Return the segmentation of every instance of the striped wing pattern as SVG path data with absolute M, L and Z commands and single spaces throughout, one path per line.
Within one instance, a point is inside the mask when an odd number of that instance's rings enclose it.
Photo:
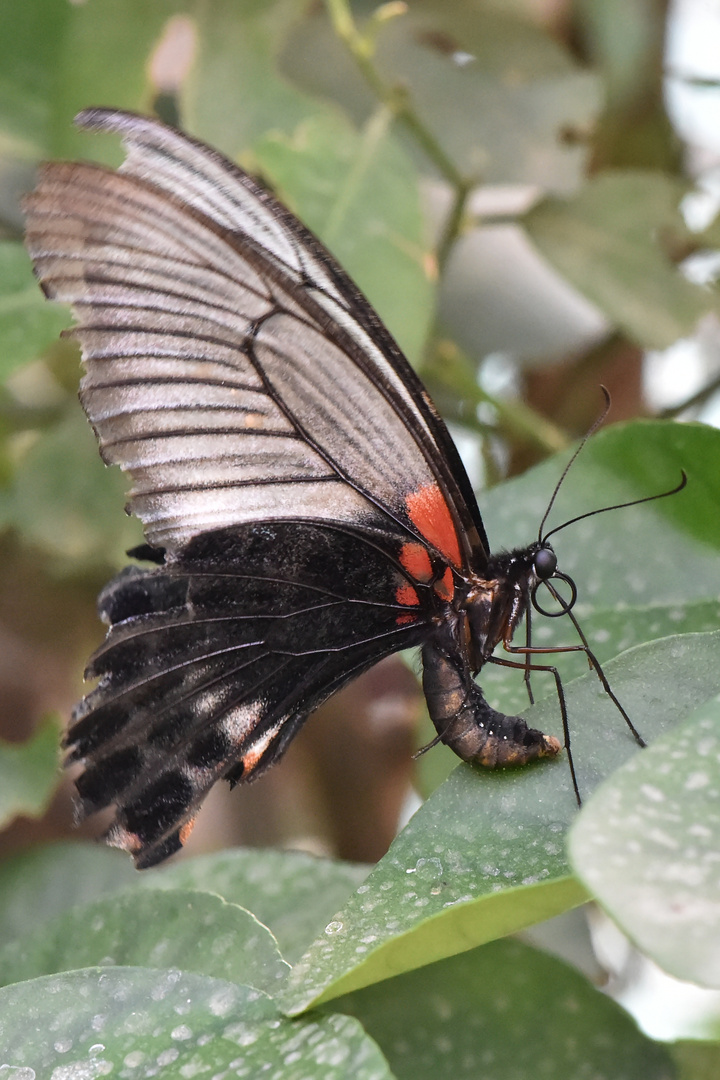
M 370 308 L 315 240 L 251 179 L 215 153 L 156 122 L 121 113 L 93 110 L 80 116 L 85 126 L 120 131 L 130 152 L 119 173 L 88 164 L 46 164 L 35 193 L 27 200 L 27 243 L 41 280 L 49 296 L 73 304 L 86 370 L 80 392 L 106 461 L 118 464 L 133 477 L 130 506 L 143 523 L 149 543 L 175 550 L 200 531 L 247 521 L 290 516 L 370 523 L 387 530 L 423 536 L 458 564 L 477 541 L 476 524 L 446 458 L 447 431 L 434 416 L 413 373 Z M 443 504 L 444 521 L 426 526 L 428 513 Z

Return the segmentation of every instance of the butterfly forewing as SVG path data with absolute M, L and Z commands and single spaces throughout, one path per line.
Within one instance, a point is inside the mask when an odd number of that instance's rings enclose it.
M 457 565 L 479 541 L 476 524 L 442 451 L 448 435 L 425 401 L 396 346 L 388 357 L 367 330 L 378 326 L 377 317 L 314 239 L 245 175 L 216 154 L 153 121 L 95 110 L 85 120 L 94 126 L 123 131 L 130 152 L 122 174 L 87 165 L 50 164 L 28 206 L 28 244 L 48 294 L 73 304 L 87 370 L 82 398 L 107 460 L 121 465 L 133 478 L 131 501 L 151 543 L 175 549 L 201 530 L 277 516 L 325 517 L 423 535 Z M 446 507 L 442 524 L 427 522 L 427 505 Z
M 396 406 L 405 401 L 416 436 L 429 437 L 428 449 L 450 492 L 459 489 L 462 499 L 455 500 L 455 509 L 473 541 L 476 532 L 487 552 L 487 542 L 473 492 L 454 445 L 420 381 L 383 324 L 352 281 L 311 232 L 254 180 L 210 147 L 146 118 L 109 109 L 89 109 L 80 114 L 76 122 L 89 129 L 112 131 L 123 135 L 127 156 L 120 170 L 151 181 L 155 186 L 199 210 L 220 226 L 242 233 L 247 242 L 259 246 L 327 310 L 334 321 L 354 337 L 360 348 L 356 362 L 367 362 L 371 371 L 380 372 L 395 396 Z

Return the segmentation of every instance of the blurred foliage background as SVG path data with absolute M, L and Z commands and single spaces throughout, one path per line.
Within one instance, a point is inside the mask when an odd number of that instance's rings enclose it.
M 687 119 L 688 100 L 718 95 L 712 72 L 693 68 L 681 24 L 693 4 L 658 0 L 421 0 L 387 4 L 345 3 L 301 0 L 5 0 L 0 9 L 0 734 L 11 744 L 2 757 L 7 778 L 22 768 L 35 776 L 36 801 L 0 837 L 3 851 L 69 832 L 72 818 L 67 784 L 56 790 L 56 726 L 44 720 L 51 713 L 65 718 L 82 691 L 82 666 L 103 635 L 94 611 L 97 589 L 126 561 L 124 552 L 140 540 L 138 525 L 123 514 L 123 478 L 102 466 L 76 396 L 80 367 L 74 343 L 57 338 L 70 316 L 43 301 L 22 246 L 21 195 L 32 186 L 35 163 L 49 156 L 120 161 L 117 143 L 74 130 L 72 116 L 90 104 L 156 113 L 210 143 L 263 179 L 322 239 L 362 287 L 421 374 L 456 436 L 474 483 L 487 487 L 570 445 L 598 417 L 602 382 L 612 393 L 612 421 L 639 416 L 716 416 L 720 338 L 715 275 L 720 232 L 715 222 L 719 145 L 709 145 Z M 190 850 L 227 843 L 292 843 L 370 862 L 384 853 L 406 805 L 422 704 L 412 669 L 395 657 L 332 700 L 293 746 L 282 765 L 242 795 L 217 792 L 199 821 Z

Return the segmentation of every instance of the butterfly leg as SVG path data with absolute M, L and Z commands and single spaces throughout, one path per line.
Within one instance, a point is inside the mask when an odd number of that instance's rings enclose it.
M 523 649 L 510 647 L 507 651 L 525 654 L 523 662 L 514 661 L 495 656 L 491 656 L 487 661 L 498 666 L 508 667 L 517 669 L 521 667 L 528 676 L 529 671 L 544 671 L 552 674 L 555 680 L 563 730 L 564 745 L 567 755 L 573 787 L 578 806 L 582 806 L 582 802 L 570 744 L 570 730 L 566 702 L 563 685 L 559 672 L 554 666 L 529 663 L 530 657 L 537 652 L 563 651 L 564 650 L 540 649 L 527 651 Z
M 592 651 L 586 637 L 572 611 L 566 608 L 565 613 L 571 621 L 582 643 L 578 645 L 569 645 L 550 647 L 535 647 L 528 643 L 523 647 L 513 646 L 509 638 L 502 645 L 508 653 L 524 656 L 525 662 L 521 665 L 495 658 L 491 658 L 493 663 L 503 663 L 507 666 L 522 666 L 526 673 L 526 684 L 529 677 L 529 670 L 548 670 L 556 674 L 556 683 L 559 678 L 554 668 L 546 668 L 528 662 L 531 656 L 573 652 L 582 652 L 586 655 L 590 669 L 595 671 L 605 692 L 618 710 L 638 745 L 643 748 L 648 746 L 636 728 L 627 712 L 613 691 L 599 661 Z M 563 700 L 559 689 L 558 694 Z

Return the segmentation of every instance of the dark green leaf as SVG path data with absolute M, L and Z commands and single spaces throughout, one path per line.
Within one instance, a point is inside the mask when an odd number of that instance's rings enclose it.
M 376 1045 L 351 1017 L 335 1015 L 290 1021 L 280 1016 L 271 1001 L 255 989 L 188 973 L 130 968 L 101 968 L 47 977 L 0 989 L 0 1043 L 3 1063 L 11 1076 L 21 1069 L 38 1078 L 125 1076 L 138 1080 L 154 1077 L 231 1076 L 259 1077 L 266 1075 L 282 1080 L 339 1080 L 340 1076 L 361 1080 L 392 1080 L 390 1070 Z
M 416 113 L 460 171 L 488 182 L 527 182 L 558 191 L 575 190 L 587 152 L 581 142 L 562 138 L 563 132 L 586 128 L 600 108 L 600 88 L 597 76 L 578 67 L 568 52 L 539 28 L 502 12 L 472 5 L 413 2 L 406 14 L 385 24 L 379 36 L 376 64 L 387 84 L 407 88 Z M 334 36 L 320 11 L 310 9 L 311 14 L 292 36 L 283 55 L 283 66 L 300 85 L 341 105 L 359 122 L 364 122 L 377 103 L 342 46 Z M 428 169 L 428 159 L 422 155 L 422 168 Z M 409 139 L 409 143 L 417 156 L 417 144 Z
M 234 158 L 246 152 L 256 139 L 270 130 L 290 134 L 305 118 L 330 114 L 331 109 L 298 89 L 278 71 L 277 56 L 287 35 L 305 6 L 303 0 L 213 0 L 208 4 L 195 4 L 189 14 L 197 34 L 197 53 L 190 77 L 181 94 L 181 110 L 184 122 L 189 129 Z
M 673 251 L 686 241 L 687 230 L 677 206 L 686 189 L 679 181 L 659 172 L 618 170 L 601 173 L 584 185 L 579 194 L 568 200 L 548 199 L 538 205 L 523 221 L 532 239 L 549 262 L 602 311 L 614 325 L 643 347 L 662 349 L 692 332 L 701 315 L 718 308 L 712 292 L 685 279 L 674 262 Z
M 58 337 L 59 333 L 70 324 L 70 313 L 58 305 L 48 304 L 40 289 L 32 272 L 30 261 L 21 244 L 8 241 L 0 243 L 0 380 L 4 380 L 13 371 L 27 361 L 33 359 Z
M 68 22 L 73 18 L 74 8 L 61 0 L 32 0 L 32 2 L 7 3 L 0 5 L 0 122 L 3 132 L 3 154 L 31 161 L 46 152 L 49 142 L 48 128 L 57 89 L 58 71 L 63 52 L 62 44 Z
M 56 719 L 48 718 L 38 728 L 32 737 L 24 743 L 11 743 L 0 741 L 0 826 L 4 826 L 16 816 L 40 817 L 46 809 L 59 780 L 58 748 L 60 735 L 60 726 Z
M 369 867 L 317 858 L 300 852 L 245 849 L 237 849 L 184 860 L 166 868 L 149 871 L 137 877 L 139 886 L 154 889 L 193 889 L 216 893 L 228 902 L 240 905 L 253 913 L 276 936 L 282 955 L 291 963 L 298 959 L 368 873 Z
M 170 19 L 179 12 L 185 12 L 188 8 L 178 0 L 156 0 L 149 5 L 140 0 L 103 0 L 102 4 L 71 4 L 70 15 L 63 39 L 56 44 L 58 75 L 54 88 L 52 143 L 45 149 L 55 157 L 92 158 L 117 163 L 120 158 L 117 139 L 110 139 L 106 136 L 80 132 L 71 122 L 80 109 L 97 104 L 148 112 L 154 94 L 149 77 L 151 55 Z
M 481 1076 L 499 1080 L 517 1080 L 521 1077 L 550 1078 L 591 1078 L 597 1080 L 670 1080 L 674 1073 L 668 1051 L 642 1035 L 626 1013 L 579 974 L 558 961 L 517 942 L 497 942 L 452 959 L 434 964 L 337 1000 L 333 1006 L 357 1017 L 383 1050 L 398 1080 L 475 1080 Z
M 677 1067 L 679 1080 L 716 1080 L 720 1072 L 720 1042 L 696 1042 L 688 1040 L 672 1044 L 669 1048 Z
M 326 109 L 292 87 L 276 70 L 275 55 L 301 4 L 297 1 L 213 0 L 206 4 L 185 4 L 177 0 L 106 0 L 101 4 L 68 4 L 63 0 L 35 0 L 27 4 L 5 4 L 0 29 L 0 123 L 7 131 L 6 146 L 15 159 L 34 159 L 44 156 L 91 157 L 118 162 L 117 140 L 75 131 L 70 124 L 75 113 L 89 105 L 104 105 L 148 111 L 159 88 L 154 82 L 151 58 L 174 18 L 182 17 L 194 38 L 189 75 L 180 87 L 180 107 L 184 124 L 233 156 L 269 127 L 290 132 L 303 117 Z
M 248 911 L 209 893 L 173 890 L 150 892 L 132 891 L 72 908 L 0 949 L 0 984 L 6 985 L 64 971 L 101 965 L 142 966 L 158 969 L 173 968 L 215 978 L 222 978 L 271 993 L 290 968 L 281 959 L 274 937 Z
M 96 844 L 66 842 L 36 848 L 10 857 L 0 863 L 0 945 L 30 934 L 60 912 L 119 890 L 133 883 L 139 876 L 127 854 Z M 55 753 L 57 758 L 57 734 L 55 740 Z
M 30 544 L 40 548 L 64 564 L 101 565 L 126 562 L 125 551 L 142 540 L 141 530 L 138 522 L 122 513 L 128 483 L 117 468 L 109 469 L 100 462 L 92 431 L 79 406 L 75 405 L 58 424 L 38 437 L 17 468 L 12 489 L 0 495 L 0 521 L 15 528 Z
M 379 864 L 292 972 L 285 999 L 292 1011 L 454 954 L 548 918 L 581 902 L 587 895 L 570 873 L 564 850 L 564 835 L 577 810 L 566 762 L 562 758 L 514 771 L 494 772 L 461 765 L 415 815 Z M 611 685 L 648 741 L 670 730 L 698 704 L 720 690 L 720 631 L 654 641 L 626 653 L 605 667 Z M 623 721 L 593 675 L 588 675 L 566 687 L 575 765 L 582 794 L 586 798 L 600 781 L 638 750 Z M 549 699 L 525 714 L 530 724 L 560 736 L 557 703 Z

